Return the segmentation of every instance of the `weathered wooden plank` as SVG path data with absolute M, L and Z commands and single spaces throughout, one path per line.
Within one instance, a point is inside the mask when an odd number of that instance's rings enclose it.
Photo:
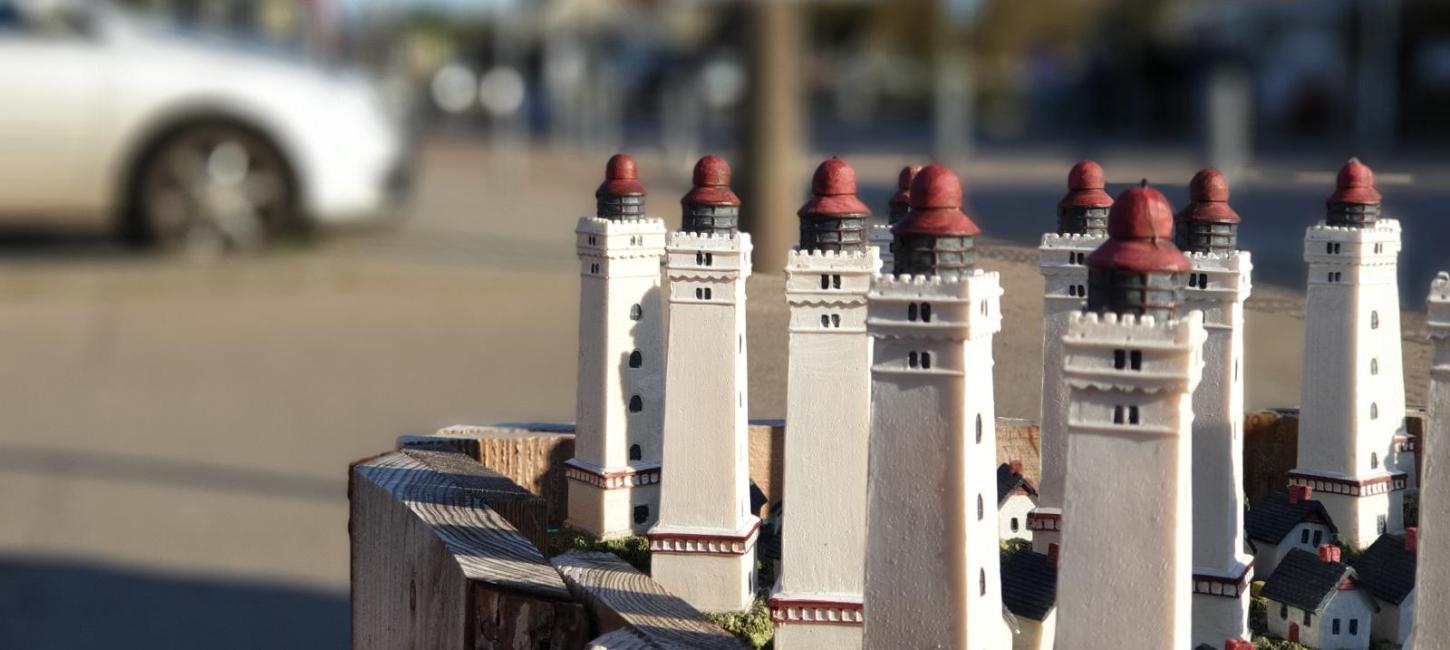
M 589 607 L 600 633 L 628 628 L 653 647 L 739 650 L 744 647 L 739 640 L 712 623 L 693 607 L 665 590 L 650 578 L 612 554 L 571 552 L 553 558 L 553 563 L 575 596 Z
M 473 491 L 491 508 L 511 524 L 543 553 L 547 553 L 548 539 L 547 501 L 516 484 L 507 477 L 482 465 L 473 457 L 461 453 L 418 449 L 403 449 L 404 454 L 424 464 L 434 471 L 449 475 L 458 488 Z
M 506 476 L 520 486 L 545 499 L 548 506 L 549 526 L 560 527 L 567 517 L 567 487 L 563 462 L 573 456 L 574 441 L 572 424 L 521 423 L 491 426 L 453 426 L 441 429 L 432 435 L 404 436 L 398 439 L 399 448 L 453 450 L 468 454 L 490 469 Z
M 469 487 L 466 475 L 444 473 L 405 453 L 394 452 L 354 464 L 349 479 L 352 598 L 352 635 L 354 648 L 430 648 L 451 649 L 502 648 L 566 650 L 581 647 L 589 636 L 587 616 L 540 551 L 502 516 L 488 507 L 480 490 Z

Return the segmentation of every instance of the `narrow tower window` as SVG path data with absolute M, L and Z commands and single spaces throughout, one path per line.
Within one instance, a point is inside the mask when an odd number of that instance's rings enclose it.
M 635 395 L 630 398 L 629 405 L 629 411 L 636 413 L 643 411 L 643 404 L 642 399 L 639 395 Z
M 1126 350 L 1120 349 L 1114 350 L 1114 369 L 1124 369 L 1126 366 L 1126 359 L 1127 355 Z
M 1370 457 L 1370 469 L 1378 469 L 1378 461 L 1377 452 L 1371 452 Z
M 979 570 L 979 596 L 986 596 L 987 584 L 985 574 L 985 568 Z
M 914 351 L 910 351 L 908 357 L 908 363 L 909 367 L 913 368 L 917 368 L 919 364 L 918 361 L 918 354 Z
M 1370 371 L 1371 375 L 1378 375 L 1378 363 L 1377 358 L 1372 358 L 1370 364 Z
M 1128 413 L 1129 424 L 1139 424 L 1139 406 L 1129 406 Z
M 918 305 L 915 303 L 910 303 L 908 307 L 907 314 L 908 320 L 915 322 L 918 318 Z
M 839 328 L 840 326 L 840 318 L 839 314 L 832 314 L 830 317 L 832 327 Z
M 920 312 L 922 321 L 925 322 L 931 322 L 931 305 L 928 303 L 922 303 Z
M 635 461 L 642 460 L 642 447 L 638 444 L 634 444 L 630 446 L 628 456 L 630 461 Z
M 984 503 L 982 495 L 978 493 L 977 498 L 977 516 L 979 521 L 984 520 Z
M 1138 350 L 1133 350 L 1130 354 L 1130 366 L 1132 370 L 1142 370 L 1142 351 Z
M 1120 405 L 1114 407 L 1113 423 L 1118 424 L 1122 424 L 1124 421 L 1124 407 Z
M 921 357 L 921 363 L 923 369 L 931 369 L 931 356 L 929 352 L 922 352 Z
M 1077 296 L 1086 297 L 1085 286 L 1079 283 L 1076 287 L 1077 291 Z
M 1378 418 L 1378 412 L 1377 403 L 1372 402 L 1370 406 L 1370 419 L 1374 420 Z
M 1076 289 L 1076 285 L 1069 285 L 1068 292 L 1070 296 L 1076 296 L 1077 294 Z
M 829 280 L 829 276 L 826 274 L 822 274 L 820 277 L 821 290 L 825 290 L 830 288 Z
M 832 278 L 832 288 L 836 289 L 840 289 L 841 285 L 841 276 L 838 274 L 833 274 L 831 280 Z
M 1371 311 L 1371 329 L 1377 329 L 1379 326 L 1379 319 L 1377 311 Z
M 824 329 L 824 327 L 829 327 L 829 316 L 825 314 L 821 314 L 821 325 Z
M 630 353 L 628 364 L 630 368 L 640 368 L 642 365 L 642 353 L 638 349 Z
M 633 304 L 630 310 L 630 319 L 634 321 L 639 321 L 642 317 L 642 306 L 638 304 Z
M 975 420 L 975 439 L 976 443 L 981 443 L 983 436 L 983 420 L 981 414 L 977 414 Z

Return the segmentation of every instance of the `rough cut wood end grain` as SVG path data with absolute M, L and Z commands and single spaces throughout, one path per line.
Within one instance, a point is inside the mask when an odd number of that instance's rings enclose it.
M 567 516 L 567 491 L 563 462 L 573 456 L 574 445 L 573 424 L 521 423 L 491 426 L 456 425 L 441 429 L 432 435 L 403 436 L 398 439 L 398 448 L 452 450 L 470 455 L 486 467 L 507 477 L 524 488 L 547 500 L 550 527 L 562 526 Z
M 589 608 L 600 633 L 624 629 L 630 629 L 649 646 L 606 646 L 627 648 L 640 647 L 718 649 L 741 650 L 744 646 L 739 640 L 712 623 L 697 610 L 679 598 L 669 593 L 649 577 L 610 553 L 571 552 L 555 557 L 552 561 L 575 596 Z
M 394 452 L 354 464 L 349 479 L 353 648 L 434 648 L 447 649 L 504 648 L 566 650 L 582 647 L 589 637 L 587 616 L 542 553 L 501 515 L 487 505 L 488 492 L 479 476 L 438 469 L 454 459 L 430 458 L 426 452 Z

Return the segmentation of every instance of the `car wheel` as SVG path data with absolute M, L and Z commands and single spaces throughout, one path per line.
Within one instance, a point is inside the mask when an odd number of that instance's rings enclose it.
M 255 132 L 235 126 L 215 125 L 186 128 L 167 139 L 143 162 L 137 189 L 135 223 L 144 231 L 144 238 L 161 248 L 199 257 L 210 257 L 228 252 L 260 249 L 280 231 L 298 224 L 295 191 L 284 160 L 273 146 Z

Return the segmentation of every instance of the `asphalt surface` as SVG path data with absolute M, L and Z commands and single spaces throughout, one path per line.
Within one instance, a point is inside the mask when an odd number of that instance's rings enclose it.
M 347 645 L 347 464 L 388 449 L 395 437 L 458 423 L 573 419 L 577 283 L 571 230 L 578 216 L 589 211 L 605 155 L 488 152 L 465 139 L 439 136 L 422 151 L 420 182 L 409 220 L 381 231 L 329 237 L 317 245 L 205 265 L 129 254 L 103 238 L 25 231 L 0 235 L 0 522 L 0 648 L 341 647 Z M 996 343 L 998 415 L 1035 418 L 1040 364 L 1040 285 L 1031 248 L 1050 221 L 1070 159 L 980 161 L 968 167 L 970 209 L 993 239 L 983 265 L 1002 272 L 1009 326 Z M 1275 182 L 1235 190 L 1235 204 L 1245 219 L 1242 240 L 1255 254 L 1259 285 L 1250 322 L 1248 373 L 1251 407 L 1294 403 L 1303 332 L 1293 287 L 1303 282 L 1299 239 L 1329 190 L 1321 183 Z M 760 275 L 751 283 L 751 411 L 754 418 L 783 416 L 784 317 L 779 276 Z M 1423 296 L 1445 233 L 1437 221 L 1447 192 L 1420 184 L 1385 189 L 1387 209 L 1406 219 L 1407 247 L 1402 275 L 1408 296 Z M 685 166 L 667 178 L 661 161 L 641 158 L 641 171 L 652 192 L 652 212 L 675 221 Z M 901 157 L 863 156 L 858 164 L 867 201 L 882 206 Z M 1194 169 L 1180 160 L 1104 164 L 1118 184 L 1150 171 L 1186 181 Z M 1406 364 L 1411 398 L 1422 394 L 1424 346 L 1413 339 L 1419 321 L 1407 316 Z

